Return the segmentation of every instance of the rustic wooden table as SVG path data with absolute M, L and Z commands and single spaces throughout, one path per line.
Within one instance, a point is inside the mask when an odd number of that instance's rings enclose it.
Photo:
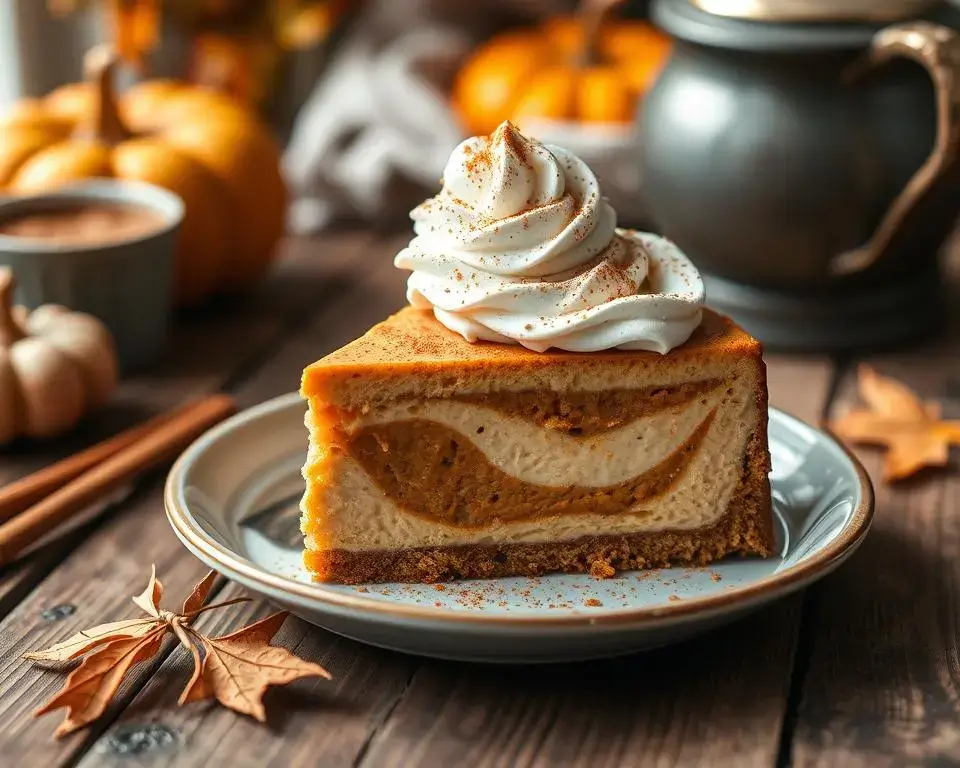
M 166 522 L 162 506 L 162 472 L 143 479 L 130 497 L 93 521 L 54 540 L 0 573 L 0 761 L 5 766 L 348 766 L 503 766 L 843 766 L 960 765 L 960 477 L 955 466 L 891 490 L 878 484 L 876 522 L 864 545 L 848 563 L 812 588 L 727 628 L 675 647 L 605 662 L 506 669 L 417 659 L 356 644 L 290 617 L 276 641 L 329 668 L 334 681 L 307 681 L 268 693 L 268 726 L 204 703 L 178 708 L 175 700 L 190 670 L 190 655 L 173 643 L 132 673 L 102 721 L 59 742 L 50 738 L 61 715 L 33 719 L 30 713 L 59 689 L 63 676 L 20 659 L 24 652 L 52 644 L 85 627 L 131 616 L 130 595 L 141 588 L 154 561 L 170 595 L 180 595 L 204 575 L 205 567 L 181 546 Z M 233 393 L 243 408 L 296 388 L 303 365 L 348 341 L 403 303 L 403 277 L 390 260 L 401 240 L 354 232 L 289 243 L 273 275 L 253 298 L 188 317 L 180 324 L 166 361 L 152 373 L 126 380 L 111 408 L 66 442 L 0 455 L 0 482 L 7 482 L 192 395 L 219 389 Z M 768 357 L 772 402 L 814 423 L 854 398 L 854 359 Z M 912 350 L 875 358 L 879 371 L 899 377 L 926 396 L 944 399 L 949 416 L 960 411 L 960 326 L 950 334 Z M 221 632 L 271 611 L 256 601 L 208 619 L 206 629 Z M 860 453 L 871 474 L 878 478 L 879 456 Z M 220 581 L 218 599 L 238 594 L 235 584 Z

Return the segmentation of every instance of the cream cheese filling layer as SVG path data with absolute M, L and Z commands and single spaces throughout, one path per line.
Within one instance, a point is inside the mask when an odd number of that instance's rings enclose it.
M 677 410 L 673 409 L 634 421 L 614 430 L 587 437 L 575 437 L 484 406 L 449 400 L 406 402 L 369 414 L 348 427 L 349 431 L 377 424 L 416 419 L 434 422 L 458 431 L 483 452 L 486 458 L 500 470 L 521 481 L 546 486 L 606 487 L 627 481 L 655 467 L 680 448 L 723 399 L 725 392 L 719 388 Z
M 596 535 L 697 529 L 714 524 L 725 512 L 741 477 L 743 452 L 757 422 L 750 387 L 742 387 L 732 394 L 717 394 L 716 416 L 701 446 L 680 479 L 666 493 L 620 515 L 560 515 L 506 523 L 497 520 L 482 530 L 468 530 L 426 520 L 406 511 L 386 496 L 362 468 L 346 454 L 338 460 L 334 476 L 313 490 L 321 497 L 311 501 L 323 510 L 323 542 L 306 536 L 308 549 L 343 549 L 355 551 L 440 546 L 554 542 Z M 454 410 L 446 410 L 447 403 L 440 401 L 426 405 L 437 414 L 459 421 L 452 425 L 483 449 L 486 456 L 500 467 L 523 466 L 532 477 L 554 477 L 559 471 L 549 466 L 558 461 L 558 454 L 528 443 L 506 444 L 496 439 L 482 444 L 478 439 L 492 429 L 491 413 L 500 417 L 503 429 L 532 427 L 538 434 L 551 431 L 513 419 L 481 407 L 469 408 L 460 402 Z M 609 469 L 612 458 L 608 451 L 595 450 L 582 457 L 583 466 L 566 466 L 597 485 L 597 476 L 618 477 L 626 465 L 618 461 L 614 470 Z M 680 413 L 670 413 L 673 423 L 660 423 L 675 447 L 683 442 L 681 435 L 701 422 L 690 411 L 711 410 L 697 401 Z M 641 459 L 629 457 L 634 477 L 657 463 L 650 460 L 662 450 L 658 447 L 649 449 Z M 481 436 L 463 414 L 487 417 Z M 557 445 L 583 440 L 557 434 L 537 437 L 541 440 L 563 439 Z M 370 415 L 366 418 L 380 419 L 384 414 Z M 640 422 L 662 417 L 660 413 Z M 620 438 L 612 432 L 606 439 Z M 616 433 L 637 426 L 627 425 Z

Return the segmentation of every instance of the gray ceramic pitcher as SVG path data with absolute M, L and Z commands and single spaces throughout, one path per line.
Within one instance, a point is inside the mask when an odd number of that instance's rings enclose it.
M 960 42 L 953 28 L 957 12 L 935 3 L 925 17 L 888 24 L 871 18 L 842 17 L 843 0 L 829 4 L 834 16 L 750 19 L 718 14 L 716 8 L 751 5 L 713 0 L 654 0 L 652 18 L 676 38 L 675 52 L 643 105 L 641 155 L 648 209 L 658 229 L 678 243 L 708 275 L 708 303 L 734 316 L 761 339 L 775 346 L 825 349 L 867 346 L 907 340 L 937 327 L 940 317 L 941 272 L 937 254 L 960 212 Z M 916 11 L 919 0 L 899 0 L 905 9 Z

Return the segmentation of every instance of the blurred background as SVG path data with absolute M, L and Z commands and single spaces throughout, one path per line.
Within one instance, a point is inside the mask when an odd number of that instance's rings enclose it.
M 403 226 L 408 210 L 434 188 L 445 157 L 463 136 L 488 132 L 505 117 L 540 118 L 558 123 L 538 132 L 577 145 L 606 170 L 608 193 L 633 223 L 638 181 L 634 169 L 609 161 L 621 155 L 632 134 L 637 98 L 648 88 L 666 53 L 666 37 L 641 21 L 647 15 L 646 1 L 577 4 L 574 0 L 488 0 L 484 3 L 422 0 L 10 0 L 0 10 L 0 107 L 81 79 L 84 53 L 101 40 L 114 39 L 127 65 L 119 72 L 118 88 L 137 78 L 181 78 L 228 93 L 262 114 L 287 148 L 285 169 L 295 196 L 289 222 L 295 232 L 315 231 L 343 218 L 359 218 L 377 227 Z M 585 17 L 606 5 L 618 5 L 605 22 L 602 59 L 592 63 L 595 73 L 582 114 L 569 113 L 564 101 L 575 76 L 571 67 L 583 47 Z M 517 105 L 532 72 L 557 69 L 525 95 L 526 104 Z M 570 55 L 570 63 L 560 58 L 558 47 Z
M 282 235 L 315 235 L 346 226 L 385 231 L 409 229 L 408 210 L 433 192 L 450 151 L 466 136 L 487 133 L 506 118 L 540 139 L 568 147 L 592 165 L 623 226 L 654 230 L 674 239 L 708 276 L 708 300 L 772 346 L 822 351 L 910 341 L 938 327 L 944 306 L 942 249 L 955 225 L 959 187 L 955 117 L 958 10 L 937 0 L 397 0 L 6 0 L 0 6 L 0 185 L 8 195 L 34 194 L 90 177 L 113 176 L 166 187 L 186 203 L 174 278 L 175 305 L 192 304 L 263 274 Z M 187 174 L 162 153 L 149 161 L 142 141 L 159 138 L 205 167 Z M 119 152 L 109 161 L 51 146 L 83 135 Z M 204 187 L 208 170 L 229 188 L 226 203 Z M 58 298 L 47 290 L 28 291 L 18 274 L 24 304 Z M 251 222 L 240 235 L 223 232 L 234 221 Z

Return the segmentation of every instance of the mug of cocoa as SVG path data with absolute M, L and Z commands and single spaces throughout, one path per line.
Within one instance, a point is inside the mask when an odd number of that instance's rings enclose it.
M 123 371 L 139 369 L 156 360 L 166 346 L 172 301 L 176 239 L 185 208 L 179 197 L 163 189 L 139 182 L 98 179 L 63 187 L 50 193 L 0 198 L 0 264 L 12 267 L 18 286 L 16 301 L 32 309 L 42 304 L 60 304 L 98 317 L 113 333 Z

